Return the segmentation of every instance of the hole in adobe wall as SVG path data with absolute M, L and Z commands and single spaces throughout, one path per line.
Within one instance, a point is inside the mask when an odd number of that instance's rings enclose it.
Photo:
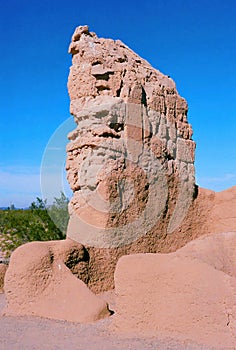
M 119 58 L 115 59 L 115 62 L 124 63 L 122 62 L 127 62 L 128 61 L 127 56 L 123 57 L 117 57 Z
M 105 90 L 109 90 L 111 89 L 107 86 L 101 86 L 103 85 L 97 87 L 97 89 L 98 92 Z
M 92 66 L 94 66 L 102 64 L 102 61 L 98 60 L 94 62 L 93 61 Z
M 101 137 L 109 137 L 116 138 L 120 138 L 120 135 L 114 135 L 114 133 L 106 131 L 107 132 L 104 132 L 98 136 Z
M 107 72 L 103 74 L 94 74 L 95 78 L 98 80 L 103 80 L 107 81 L 109 80 L 109 76 L 115 74 L 112 72 Z
M 109 127 L 117 132 L 125 130 L 124 129 L 124 124 L 122 123 L 111 123 L 110 122 Z
M 142 88 L 142 92 L 141 103 L 145 106 L 147 106 L 147 100 L 146 93 L 143 87 Z
M 123 87 L 123 80 L 121 80 L 121 83 L 119 88 L 116 92 L 117 97 L 120 97 L 121 91 Z

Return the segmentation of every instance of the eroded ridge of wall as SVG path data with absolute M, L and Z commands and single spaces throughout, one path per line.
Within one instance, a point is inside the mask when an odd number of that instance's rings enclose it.
M 68 82 L 68 88 L 71 102 L 70 111 L 74 118 L 77 126 L 69 135 L 70 142 L 67 148 L 67 175 L 73 194 L 69 207 L 70 211 L 70 219 L 67 236 L 89 247 L 92 261 L 96 249 L 109 249 L 116 249 L 116 253 L 112 254 L 112 260 L 117 261 L 115 256 L 132 251 L 157 251 L 158 237 L 173 233 L 180 227 L 193 201 L 195 188 L 195 175 L 194 162 L 195 144 L 192 138 L 192 129 L 187 120 L 188 107 L 186 102 L 178 93 L 173 80 L 152 67 L 149 63 L 140 57 L 119 40 L 104 39 L 89 31 L 88 26 L 82 26 L 75 29 L 69 49 L 73 57 Z

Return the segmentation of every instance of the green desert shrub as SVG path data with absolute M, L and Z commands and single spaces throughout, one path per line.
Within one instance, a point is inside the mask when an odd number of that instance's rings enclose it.
M 34 241 L 61 240 L 65 238 L 67 225 L 69 217 L 67 208 L 68 204 L 68 200 L 62 192 L 60 197 L 55 199 L 53 204 L 48 209 L 45 201 L 39 198 L 30 205 L 29 209 L 25 210 L 13 210 L 9 208 L 8 210 L 0 210 L 0 249 L 6 257 L 10 256 L 11 252 L 19 246 L 27 242 Z

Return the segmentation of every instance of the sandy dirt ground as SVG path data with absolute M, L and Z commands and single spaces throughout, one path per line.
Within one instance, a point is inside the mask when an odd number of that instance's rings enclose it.
M 115 334 L 109 330 L 113 318 L 115 314 L 109 318 L 93 324 L 79 324 L 33 317 L 8 317 L 1 315 L 6 302 L 4 294 L 0 294 L 0 350 L 81 350 L 120 350 L 124 349 L 131 350 L 183 350 L 222 350 L 219 348 L 208 348 L 202 345 L 193 344 L 188 342 L 181 343 L 173 339 L 167 338 L 163 339 L 155 338 L 142 339 L 137 336 L 130 338 L 125 338 Z

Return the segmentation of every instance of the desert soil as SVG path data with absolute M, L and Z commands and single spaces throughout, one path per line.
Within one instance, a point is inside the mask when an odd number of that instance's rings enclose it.
M 0 293 L 0 350 L 79 350 L 120 350 L 124 349 L 131 350 L 191 350 L 222 350 L 219 348 L 210 348 L 203 345 L 199 345 L 188 342 L 181 343 L 173 339 L 168 338 L 162 339 L 157 337 L 145 339 L 141 338 L 137 335 L 130 338 L 125 338 L 119 335 L 112 333 L 109 329 L 113 317 L 115 317 L 115 314 L 111 317 L 93 324 L 85 324 L 71 323 L 63 321 L 45 319 L 37 317 L 8 317 L 1 315 L 6 302 L 5 295 Z M 106 294 L 105 298 L 111 300 L 111 304 L 115 309 L 114 300 L 114 296 Z

